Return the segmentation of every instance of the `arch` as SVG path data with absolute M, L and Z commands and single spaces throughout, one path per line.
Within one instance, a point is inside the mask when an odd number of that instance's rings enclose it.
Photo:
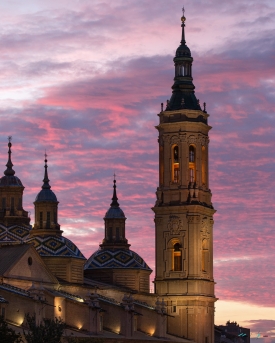
M 190 145 L 189 148 L 189 181 L 191 182 L 195 182 L 196 180 L 196 149 L 195 145 Z
M 173 247 L 173 270 L 176 271 L 182 271 L 182 249 L 180 244 L 179 243 L 175 243 Z
M 179 183 L 179 170 L 180 166 L 179 159 L 179 146 L 177 145 L 173 145 L 172 148 L 172 182 L 175 183 Z
M 174 271 L 182 271 L 183 261 L 183 257 L 182 253 L 183 249 L 182 245 L 179 239 L 177 238 L 172 238 L 168 243 L 167 247 L 169 248 L 172 253 L 171 260 L 171 270 Z

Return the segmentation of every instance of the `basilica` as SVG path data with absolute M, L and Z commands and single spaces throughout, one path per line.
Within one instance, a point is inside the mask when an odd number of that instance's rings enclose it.
M 30 226 L 30 217 L 23 207 L 24 185 L 15 174 L 11 156 L 12 149 L 11 138 L 8 144 L 8 160 L 4 174 L 0 180 L 0 313 L 11 326 L 24 326 L 26 313 L 34 314 L 38 324 L 44 318 L 61 318 L 75 335 L 89 336 L 125 340 L 130 339 L 180 342 L 193 341 L 199 343 L 214 343 L 214 305 L 215 301 L 213 271 L 213 216 L 215 212 L 211 200 L 208 178 L 208 133 L 210 129 L 205 102 L 202 108 L 195 94 L 192 73 L 193 58 L 185 40 L 185 15 L 181 19 L 181 41 L 174 58 L 175 73 L 171 97 L 158 114 L 159 122 L 157 126 L 159 147 L 159 178 L 154 208 L 156 272 L 154 282 L 154 293 L 149 293 L 149 281 L 152 270 L 138 253 L 130 249 L 127 238 L 126 217 L 118 202 L 117 181 L 113 180 L 112 201 L 104 217 L 104 236 L 97 250 L 87 260 L 73 242 L 66 238 L 58 222 L 58 199 L 51 187 L 48 175 L 48 162 L 46 156 L 43 184 L 34 201 L 35 212 L 34 225 Z

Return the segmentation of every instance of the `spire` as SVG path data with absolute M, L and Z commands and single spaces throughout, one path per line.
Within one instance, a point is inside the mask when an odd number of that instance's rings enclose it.
M 192 72 L 192 67 L 193 59 L 190 50 L 186 44 L 185 35 L 185 23 L 186 19 L 184 6 L 182 9 L 181 24 L 182 31 L 180 44 L 176 51 L 174 59 L 175 72 L 174 83 L 172 87 L 172 94 L 171 98 L 167 102 L 166 111 L 170 111 L 186 109 L 197 110 L 201 110 L 200 105 L 194 91 L 195 87 L 193 83 Z
M 47 163 L 47 155 L 45 150 L 45 161 L 44 159 L 45 164 L 44 169 L 45 167 L 44 177 L 43 181 L 44 183 L 42 187 L 42 189 L 50 189 L 51 187 L 49 183 L 50 179 L 49 181 L 47 169 L 48 168 Z
M 182 8 L 183 16 L 181 18 L 182 23 L 181 28 L 182 26 L 182 35 L 181 44 L 184 45 L 186 44 L 185 37 L 185 21 L 186 19 L 184 15 L 185 11 L 184 7 Z
M 113 192 L 112 203 L 109 205 L 112 207 L 119 207 L 118 198 L 117 199 L 116 188 L 116 178 L 115 180 L 116 175 L 114 173 L 114 177 L 113 184 L 114 182 L 113 188 Z
M 11 140 L 12 140 L 12 136 L 9 136 L 8 139 L 9 140 L 8 147 L 9 147 L 8 154 L 8 160 L 7 165 L 6 163 L 7 168 L 4 173 L 7 176 L 13 176 L 15 173 L 16 172 L 12 169 L 13 165 L 11 159 L 11 149 L 12 145 Z

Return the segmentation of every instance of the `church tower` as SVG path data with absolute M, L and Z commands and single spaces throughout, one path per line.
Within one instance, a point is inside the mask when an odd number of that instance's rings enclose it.
M 23 210 L 23 197 L 24 187 L 20 179 L 15 175 L 15 171 L 13 169 L 13 164 L 11 160 L 11 149 L 12 145 L 11 141 L 12 137 L 9 135 L 8 152 L 8 161 L 6 165 L 7 169 L 5 170 L 4 175 L 0 180 L 0 197 L 1 201 L 0 206 L 0 224 L 1 224 L 7 227 L 15 226 L 19 226 L 22 228 L 18 229 L 14 228 L 13 231 L 9 232 L 10 236 L 15 235 L 14 238 L 15 240 L 17 234 L 21 240 L 26 236 L 30 227 L 30 218 L 27 211 Z M 11 241 L 8 237 L 6 242 Z M 27 231 L 23 229 L 24 226 L 27 230 Z M 10 239 L 13 240 L 11 236 Z
M 47 266 L 54 275 L 60 280 L 81 284 L 83 283 L 83 266 L 86 260 L 84 256 L 74 243 L 62 235 L 63 232 L 58 223 L 58 205 L 59 203 L 55 194 L 51 189 L 48 176 L 47 154 L 45 154 L 44 176 L 42 188 L 37 195 L 34 202 L 35 210 L 35 222 L 32 229 L 30 231 L 30 235 L 27 243 L 32 244 L 40 255 Z
M 156 246 L 156 261 L 155 292 L 166 300 L 169 317 L 167 332 L 201 343 L 214 342 L 214 303 L 216 299 L 214 293 L 213 264 L 213 215 L 215 211 L 212 205 L 208 177 L 208 146 L 209 142 L 208 133 L 211 128 L 208 124 L 208 116 L 205 103 L 202 110 L 199 100 L 195 96 L 192 74 L 192 65 L 193 59 L 185 40 L 185 18 L 183 9 L 182 24 L 182 39 L 174 57 L 175 75 L 171 98 L 167 102 L 165 110 L 161 105 L 161 111 L 158 115 L 160 119 L 159 125 L 155 128 L 159 131 L 159 185 L 156 192 L 157 200 L 153 210 L 155 214 Z
M 130 249 L 130 245 L 126 237 L 126 217 L 118 202 L 116 187 L 116 179 L 113 180 L 113 194 L 112 201 L 109 208 L 104 217 L 105 227 L 105 235 L 99 250 L 92 254 L 84 266 L 84 273 L 85 277 L 98 281 L 123 287 L 126 289 L 137 292 L 149 293 L 149 289 L 150 275 L 152 271 L 143 259 L 137 253 Z
M 47 235 L 52 234 L 61 235 L 62 231 L 60 230 L 60 226 L 57 221 L 58 209 L 58 201 L 56 196 L 51 189 L 49 182 L 48 174 L 47 155 L 45 154 L 44 176 L 42 188 L 38 194 L 36 198 L 34 203 L 35 207 L 35 221 L 32 233 L 47 234 Z

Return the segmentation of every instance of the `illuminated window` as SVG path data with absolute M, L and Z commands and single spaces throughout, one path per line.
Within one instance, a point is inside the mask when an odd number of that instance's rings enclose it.
M 172 180 L 174 183 L 178 183 L 179 181 L 179 149 L 177 145 L 173 147 L 172 152 Z
M 181 271 L 182 269 L 182 253 L 180 248 L 180 244 L 178 243 L 177 242 L 174 246 L 173 257 L 174 268 L 172 269 L 175 271 Z
M 195 172 L 196 168 L 195 161 L 195 148 L 192 144 L 189 148 L 189 181 L 191 182 L 195 182 L 196 178 Z

